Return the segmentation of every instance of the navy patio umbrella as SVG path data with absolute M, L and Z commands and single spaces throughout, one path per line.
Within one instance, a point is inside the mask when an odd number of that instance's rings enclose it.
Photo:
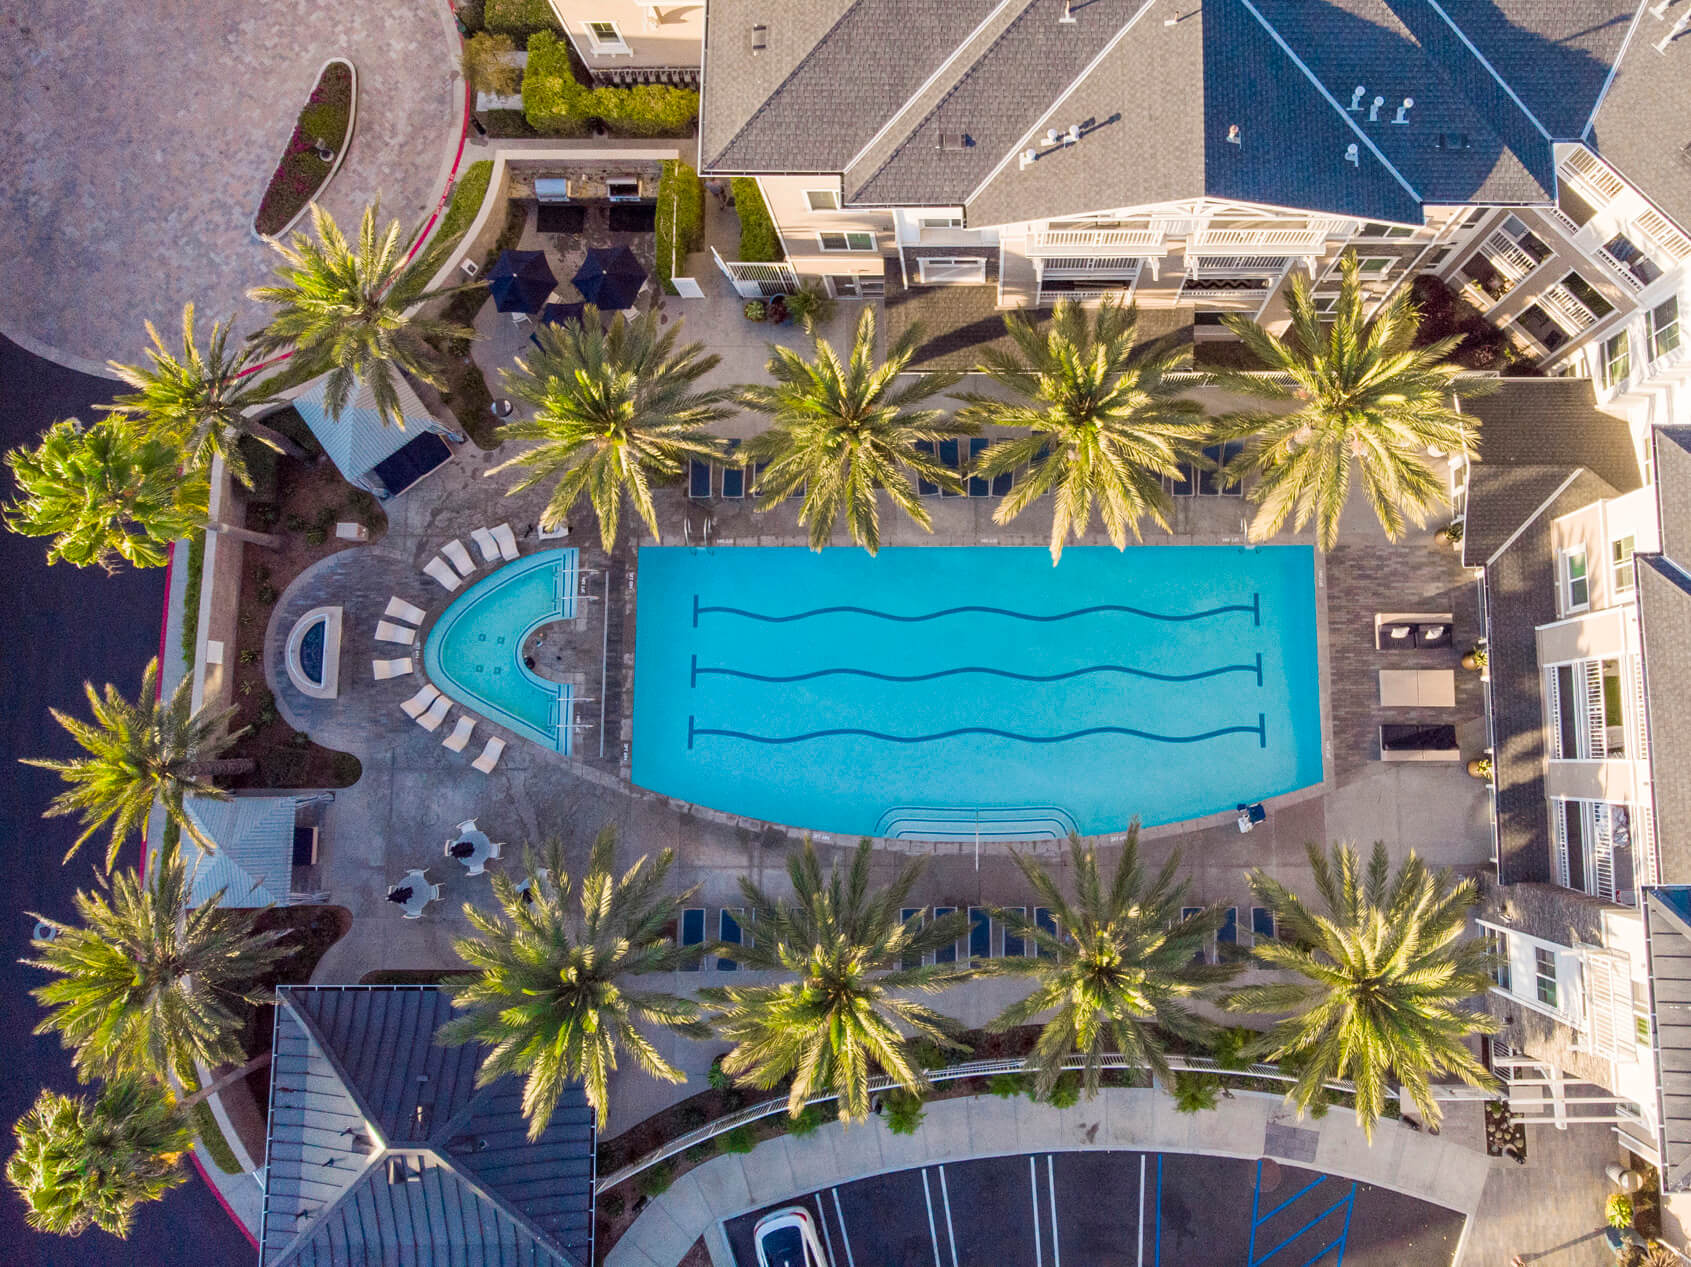
M 572 280 L 586 301 L 594 304 L 604 312 L 631 308 L 641 288 L 647 280 L 647 273 L 627 246 L 606 248 L 590 248 L 582 265 Z
M 488 275 L 489 288 L 498 311 L 537 313 L 558 284 L 542 251 L 505 250 Z
M 542 323 L 552 325 L 560 325 L 570 321 L 580 321 L 584 319 L 585 303 L 547 303 L 540 314 Z

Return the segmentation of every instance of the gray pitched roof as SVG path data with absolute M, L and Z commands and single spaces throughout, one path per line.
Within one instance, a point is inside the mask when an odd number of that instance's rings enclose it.
M 778 8 L 772 0 L 708 0 L 700 158 L 707 171 L 838 173 L 849 201 L 862 205 L 967 205 L 970 224 L 982 225 L 1207 195 L 1416 223 L 1423 203 L 1546 203 L 1555 187 L 1552 139 L 1577 139 L 1601 96 L 1637 8 L 1637 0 L 1512 0 L 1467 6 L 1423 0 L 1211 0 L 1171 24 L 1146 0 L 1087 0 L 1062 24 L 1063 0 L 825 0 Z M 1016 156 L 1048 127 L 1082 124 L 1083 142 L 1021 168 Z M 754 24 L 766 26 L 764 49 L 751 49 Z M 1392 121 L 1404 98 L 1415 100 L 1402 125 Z M 961 146 L 940 148 L 941 135 L 967 138 Z M 1386 103 L 1377 119 L 1367 118 L 1375 95 Z M 1348 108 L 1360 84 L 1365 106 Z
M 1691 233 L 1691 128 L 1686 105 L 1691 91 L 1691 33 L 1682 34 L 1660 55 L 1653 48 L 1685 10 L 1676 4 L 1660 19 L 1645 11 L 1592 121 L 1587 142 L 1685 231 Z
M 1686 708 L 1691 699 L 1691 575 L 1679 563 L 1659 555 L 1636 556 L 1638 618 L 1641 631 L 1655 834 L 1661 876 L 1666 882 L 1691 882 L 1691 758 L 1691 715 Z
M 1653 432 L 1653 463 L 1663 554 L 1691 567 L 1691 427 L 1656 427 Z
M 222 890 L 221 907 L 262 907 L 286 899 L 291 887 L 296 798 L 289 796 L 238 796 L 224 801 L 198 796 L 186 799 L 187 814 L 218 847 L 210 853 L 193 846 L 195 857 L 190 904 L 201 906 Z
M 1657 1063 L 1659 1139 L 1664 1187 L 1669 1191 L 1684 1191 L 1691 1183 L 1691 889 L 1675 886 L 1645 889 L 1644 914 L 1651 994 L 1653 1053 Z
M 567 1091 L 542 1138 L 528 1143 L 518 1082 L 507 1077 L 477 1092 L 473 1075 L 485 1051 L 478 1046 L 440 1047 L 433 1034 L 452 1012 L 448 998 L 435 987 L 283 987 L 279 992 L 260 1265 L 379 1263 L 582 1267 L 591 1261 L 595 1132 L 593 1116 L 579 1087 Z

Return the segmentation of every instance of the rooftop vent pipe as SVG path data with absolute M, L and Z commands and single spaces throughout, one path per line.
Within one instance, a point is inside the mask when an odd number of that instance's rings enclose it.
M 1356 143 L 1352 143 L 1347 146 L 1345 153 L 1345 161 L 1354 166 L 1360 167 L 1359 156 L 1359 148 Z

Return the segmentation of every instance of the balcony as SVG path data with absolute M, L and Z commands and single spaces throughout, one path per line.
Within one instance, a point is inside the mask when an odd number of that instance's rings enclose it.
M 1188 244 L 1188 255 L 1215 254 L 1239 254 L 1253 251 L 1291 256 L 1319 255 L 1324 253 L 1330 225 L 1323 224 L 1299 229 L 1206 229 L 1198 232 Z
M 1558 282 L 1546 289 L 1539 297 L 1537 302 L 1558 326 L 1570 335 L 1577 336 L 1596 323 L 1597 318 L 1577 296 L 1563 283 Z
M 1481 245 L 1480 251 L 1486 258 L 1511 285 L 1517 283 L 1530 274 L 1549 253 L 1547 248 L 1540 254 L 1534 254 L 1508 233 L 1501 229 L 1490 234 Z
M 1101 253 L 1118 257 L 1134 256 L 1146 253 L 1166 253 L 1165 235 L 1160 228 L 1143 229 L 1045 230 L 1029 234 L 1026 251 L 1032 256 L 1097 254 Z

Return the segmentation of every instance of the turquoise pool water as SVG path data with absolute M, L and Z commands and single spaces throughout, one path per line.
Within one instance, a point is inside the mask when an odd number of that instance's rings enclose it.
M 541 678 L 522 664 L 521 649 L 529 633 L 542 624 L 576 615 L 577 549 L 563 548 L 540 551 L 522 558 L 475 582 L 456 597 L 430 630 L 424 645 L 424 669 L 430 681 L 462 706 L 545 747 L 568 754 L 572 687 Z
M 855 550 L 642 547 L 639 560 L 632 775 L 640 786 L 715 809 L 827 832 L 937 839 L 1022 838 L 1122 830 L 1136 814 L 1148 825 L 1185 820 L 1318 783 L 1323 775 L 1312 548 L 1258 547 L 1069 548 L 1055 569 L 1043 548 L 889 548 L 874 558 Z

